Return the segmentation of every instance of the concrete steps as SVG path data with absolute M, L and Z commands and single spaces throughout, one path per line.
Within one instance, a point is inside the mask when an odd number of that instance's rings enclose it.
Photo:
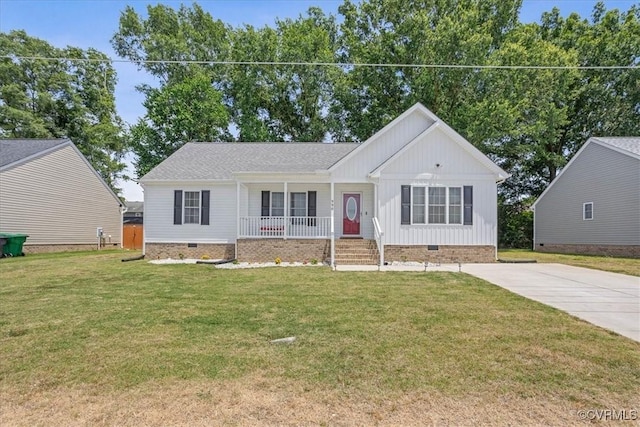
M 379 253 L 377 249 L 376 242 L 373 240 L 359 239 L 338 239 L 335 243 L 335 261 L 336 265 L 377 265 L 379 261 Z

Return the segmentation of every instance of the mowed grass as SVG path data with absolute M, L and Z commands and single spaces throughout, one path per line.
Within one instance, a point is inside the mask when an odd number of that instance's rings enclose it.
M 232 408 L 242 394 L 267 387 L 268 393 L 299 392 L 320 409 L 306 418 L 277 418 L 281 412 L 261 411 L 262 418 L 228 418 L 238 424 L 320 422 L 316 417 L 328 417 L 321 405 L 351 406 L 351 415 L 362 409 L 365 418 L 344 419 L 342 424 L 377 424 L 399 408 L 380 403 L 405 399 L 405 405 L 437 407 L 446 401 L 450 411 L 434 420 L 457 423 L 454 412 L 471 401 L 488 406 L 498 421 L 523 423 L 556 422 L 561 418 L 553 411 L 604 408 L 637 409 L 640 392 L 640 344 L 589 324 L 465 274 L 449 273 L 333 272 L 325 267 L 224 270 L 205 265 L 152 265 L 142 261 L 122 263 L 120 259 L 131 254 L 94 252 L 86 254 L 42 255 L 0 260 L 0 399 L 9 402 L 0 420 L 21 424 L 51 423 L 51 413 L 42 407 L 44 418 L 23 418 L 46 400 L 54 409 L 67 391 L 91 389 L 92 405 L 102 396 L 117 400 L 112 405 L 83 411 L 79 398 L 69 405 L 69 414 L 56 410 L 57 422 L 76 424 L 81 413 L 111 411 L 117 415 L 87 420 L 88 424 L 128 424 L 136 411 L 118 415 L 113 407 L 138 403 L 146 408 L 160 390 L 181 390 L 172 397 L 206 402 L 206 411 L 216 405 Z M 158 418 L 160 424 L 181 424 L 184 409 L 172 410 L 170 395 L 156 410 L 173 412 Z M 544 408 L 512 419 L 498 416 L 515 412 L 517 407 Z M 296 335 L 297 339 L 292 345 L 273 345 L 269 340 Z M 427 420 L 398 414 L 395 423 L 409 424 Z M 564 420 L 580 421 L 567 412 Z M 225 400 L 225 390 L 236 390 Z M 427 405 L 424 396 L 436 399 Z M 283 397 L 272 404 L 282 406 Z M 245 405 L 260 405 L 255 399 Z M 139 419 L 130 425 L 145 424 Z
M 500 249 L 498 255 L 499 259 L 532 259 L 542 263 L 557 263 L 595 269 L 636 276 L 640 276 L 640 259 L 615 257 L 569 254 L 543 253 L 525 249 Z

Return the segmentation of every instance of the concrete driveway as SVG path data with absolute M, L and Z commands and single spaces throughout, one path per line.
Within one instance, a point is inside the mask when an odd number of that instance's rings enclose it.
M 517 294 L 559 309 L 589 322 L 640 342 L 640 278 L 626 275 L 558 264 L 464 264 L 461 270 L 497 285 Z

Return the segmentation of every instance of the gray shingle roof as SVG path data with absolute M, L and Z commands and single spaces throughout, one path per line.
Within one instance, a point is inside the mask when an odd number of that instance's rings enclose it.
M 187 143 L 172 155 L 143 177 L 142 181 L 165 180 L 223 180 L 232 178 L 232 173 L 247 172 L 278 172 L 301 173 L 327 169 L 358 146 L 358 144 L 353 143 L 197 143 Z
M 637 155 L 640 155 L 640 137 L 595 137 L 594 139 L 605 144 L 624 150 Z
M 0 167 L 2 167 L 37 154 L 68 142 L 68 139 L 5 139 L 0 141 Z

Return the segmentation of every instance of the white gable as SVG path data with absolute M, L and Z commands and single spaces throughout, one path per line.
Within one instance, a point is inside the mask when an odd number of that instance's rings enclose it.
M 462 146 L 453 141 L 451 137 L 445 132 L 441 126 L 437 126 L 432 131 L 419 136 L 417 140 L 379 169 L 380 175 L 409 175 L 414 176 L 424 174 L 435 176 L 455 175 L 461 177 L 473 175 L 495 175 L 490 169 Z
M 428 110 L 419 104 L 415 106 L 405 112 L 342 159 L 331 168 L 332 176 L 336 182 L 346 181 L 359 182 L 366 182 L 370 172 L 377 168 L 433 124 L 435 120 L 428 115 Z
M 493 175 L 498 182 L 506 179 L 509 175 L 495 164 L 481 152 L 420 103 L 417 103 L 330 168 L 334 182 L 366 182 L 372 177 L 377 177 L 383 170 L 387 173 L 407 172 L 409 167 L 416 173 L 429 173 L 428 167 L 438 164 L 442 165 L 435 172 L 453 174 L 452 173 Z M 429 147 L 420 148 L 416 146 L 425 144 Z M 442 160 L 430 159 L 433 155 Z M 448 166 L 447 170 L 441 168 Z

